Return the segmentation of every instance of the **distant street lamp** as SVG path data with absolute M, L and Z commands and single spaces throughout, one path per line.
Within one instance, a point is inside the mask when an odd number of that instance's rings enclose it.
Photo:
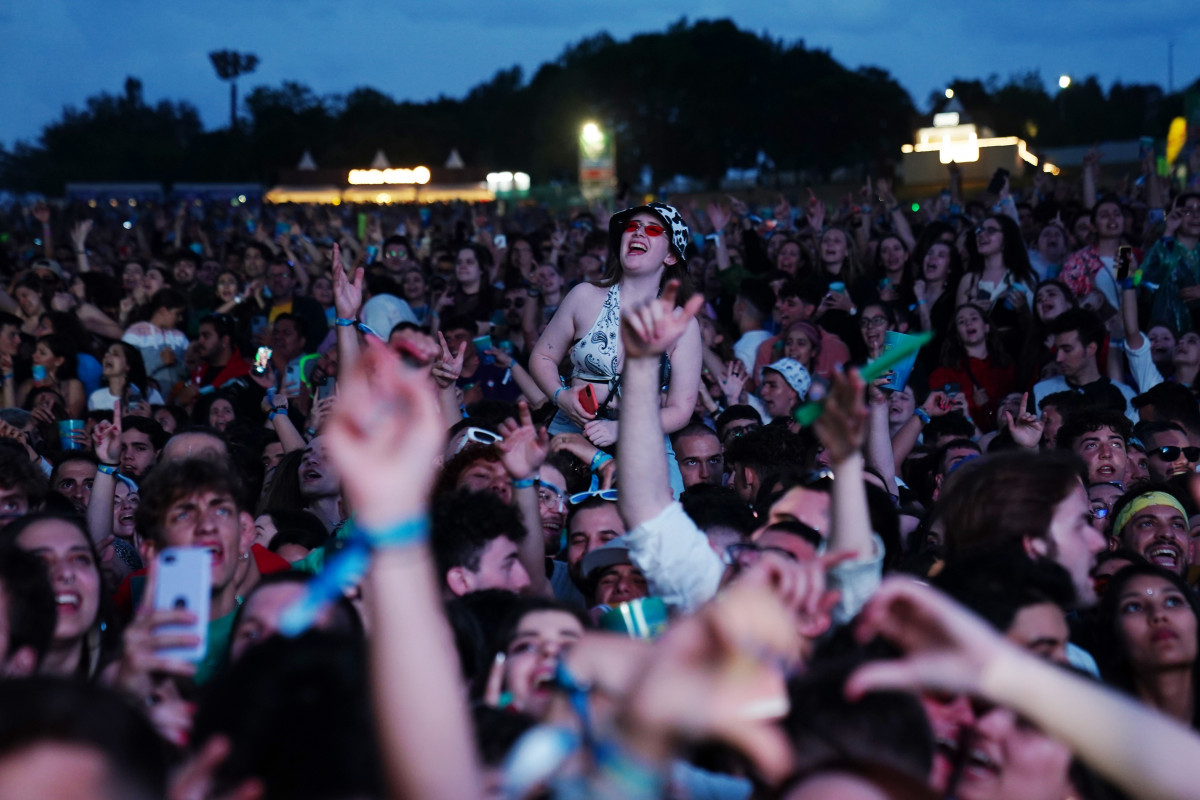
M 945 97 L 948 99 L 952 99 L 955 94 L 954 90 L 951 88 L 947 88 L 945 91 Z
M 1071 83 L 1071 79 L 1070 76 L 1064 74 L 1059 77 L 1058 84 L 1060 89 L 1064 89 L 1068 88 Z
M 602 145 L 604 141 L 604 134 L 595 122 L 588 122 L 583 125 L 581 132 L 582 140 L 588 145 L 592 147 L 598 147 Z
M 240 53 L 229 50 L 209 52 L 209 58 L 220 79 L 229 81 L 231 94 L 230 129 L 236 132 L 237 122 L 237 78 L 243 74 L 249 74 L 255 70 L 259 62 L 257 55 L 249 53 Z
M 581 126 L 579 136 L 579 182 L 581 194 L 591 203 L 603 197 L 610 197 L 615 185 L 615 146 L 611 132 L 607 132 L 594 121 L 587 121 Z

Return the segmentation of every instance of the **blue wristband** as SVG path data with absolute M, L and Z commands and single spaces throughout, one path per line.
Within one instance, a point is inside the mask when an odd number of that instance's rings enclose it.
M 357 320 L 343 318 L 339 317 L 335 318 L 336 326 L 347 327 L 354 326 L 357 324 Z
M 566 390 L 567 387 L 563 386 L 556 390 L 553 395 L 552 400 L 553 404 L 557 406 L 557 399 L 560 393 Z
M 596 453 L 593 457 L 590 464 L 590 471 L 594 473 L 602 466 L 613 459 L 613 456 L 601 450 Z
M 365 540 L 372 549 L 386 549 L 408 547 L 426 542 L 429 535 L 429 519 L 423 515 L 403 520 L 388 527 L 377 530 L 371 530 L 363 527 L 357 521 L 353 522 L 355 534 Z
M 199 387 L 198 391 L 200 395 L 205 395 L 213 393 L 216 389 L 215 385 L 211 385 L 203 386 Z
M 526 478 L 524 479 L 514 479 L 511 483 L 514 489 L 522 489 L 533 488 L 537 480 L 533 478 Z
M 104 464 L 97 464 L 97 471 L 112 476 L 116 476 L 119 470 L 117 466 L 115 466 Z
M 930 415 L 921 408 L 919 407 L 914 410 L 914 415 L 920 419 L 923 425 L 927 425 L 930 424 L 931 419 Z

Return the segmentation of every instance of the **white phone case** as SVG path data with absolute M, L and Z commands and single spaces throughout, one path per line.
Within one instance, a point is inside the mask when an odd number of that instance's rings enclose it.
M 204 658 L 207 647 L 207 632 L 210 614 L 212 557 L 208 548 L 192 547 L 180 547 L 164 549 L 157 558 L 157 577 L 154 604 L 156 610 L 186 609 L 195 615 L 197 621 L 191 625 L 178 625 L 160 626 L 159 631 L 163 633 L 179 633 L 196 635 L 200 643 L 194 648 L 170 648 L 160 651 L 161 655 L 191 661 L 198 661 Z

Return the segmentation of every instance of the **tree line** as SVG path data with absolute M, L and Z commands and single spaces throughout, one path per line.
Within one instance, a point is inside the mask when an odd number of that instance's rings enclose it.
M 397 164 L 440 165 L 455 147 L 470 166 L 527 171 L 536 182 L 575 180 L 578 131 L 583 120 L 594 120 L 615 133 L 619 176 L 632 180 L 648 164 L 657 183 L 680 173 L 714 186 L 727 169 L 752 167 L 764 154 L 777 169 L 804 171 L 815 181 L 837 168 L 894 161 L 921 121 L 921 113 L 906 90 L 883 68 L 848 69 L 823 50 L 744 31 L 728 20 L 690 22 L 683 18 L 663 31 L 636 35 L 622 42 L 603 32 L 571 44 L 527 79 L 520 66 L 502 70 L 458 99 L 443 96 L 427 102 L 398 101 L 377 88 L 359 87 L 346 94 L 322 96 L 296 81 L 251 89 L 240 106 L 237 126 L 205 132 L 196 108 L 186 102 L 145 103 L 139 80 L 129 77 L 121 94 L 100 93 L 46 125 L 37 141 L 0 149 L 0 188 L 59 194 L 67 181 L 274 181 L 280 170 L 293 168 L 307 149 L 322 167 L 367 165 L 380 148 Z M 1159 86 L 1115 84 L 1106 92 L 1093 76 L 1051 96 L 1036 73 L 949 82 L 966 108 L 1000 135 L 1022 135 L 1036 146 L 1162 135 L 1170 118 L 1183 112 L 1182 94 L 1166 95 Z

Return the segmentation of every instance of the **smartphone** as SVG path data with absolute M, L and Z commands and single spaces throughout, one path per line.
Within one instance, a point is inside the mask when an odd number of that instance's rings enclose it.
M 987 192 L 994 195 L 998 194 L 1004 186 L 1006 180 L 1009 176 L 1009 170 L 1002 168 L 998 168 L 991 179 L 987 188 Z
M 584 410 L 590 414 L 594 414 L 598 411 L 599 405 L 593 386 L 589 384 L 579 390 L 578 395 L 579 402 Z
M 254 359 L 253 372 L 257 375 L 261 375 L 265 374 L 273 353 L 272 348 L 263 346 L 258 348 Z
M 171 648 L 159 651 L 163 656 L 197 662 L 204 657 L 207 647 L 207 632 L 210 614 L 212 555 L 207 547 L 179 547 L 162 550 L 157 559 L 157 579 L 153 606 L 157 610 L 187 610 L 196 616 L 195 622 L 189 625 L 162 626 L 159 630 L 165 633 L 190 634 L 199 637 L 199 644 L 189 648 Z
M 494 245 L 498 248 L 502 248 L 502 249 L 507 247 L 507 238 L 505 234 L 496 234 L 493 238 Z
M 961 386 L 957 383 L 949 383 L 944 385 L 944 392 L 951 397 L 955 396 L 961 393 Z
M 290 226 L 286 221 L 279 221 L 275 223 L 274 231 L 276 236 L 289 234 Z
M 1115 263 L 1116 269 L 1116 278 L 1118 282 L 1124 281 L 1128 278 L 1132 259 L 1132 247 L 1128 245 L 1121 245 L 1118 249 Z

